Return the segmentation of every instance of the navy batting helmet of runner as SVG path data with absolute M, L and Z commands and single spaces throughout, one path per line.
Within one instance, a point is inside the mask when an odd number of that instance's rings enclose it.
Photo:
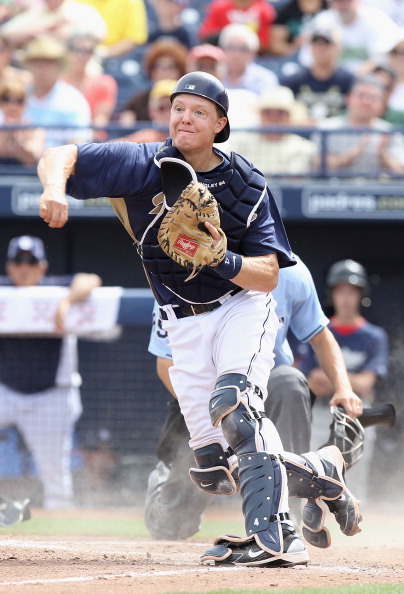
M 369 293 L 369 286 L 368 277 L 365 268 L 359 263 L 351 259 L 347 259 L 335 263 L 331 266 L 328 272 L 326 282 L 328 288 L 331 289 L 340 284 L 349 284 L 361 288 L 364 296 Z
M 215 77 L 207 72 L 196 71 L 187 74 L 180 78 L 176 84 L 170 97 L 171 103 L 178 94 L 183 93 L 197 95 L 208 99 L 220 107 L 227 120 L 225 127 L 215 136 L 215 143 L 225 142 L 229 137 L 230 133 L 230 126 L 228 118 L 229 100 L 226 90 L 221 82 Z

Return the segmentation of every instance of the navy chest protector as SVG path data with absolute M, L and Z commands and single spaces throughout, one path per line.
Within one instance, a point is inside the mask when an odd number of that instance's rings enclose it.
M 228 249 L 242 255 L 241 244 L 246 229 L 252 221 L 259 205 L 266 192 L 265 178 L 256 171 L 239 155 L 232 153 L 231 158 L 231 167 L 227 170 L 217 174 L 217 179 L 207 179 L 197 174 L 198 181 L 206 184 L 221 206 L 221 226 L 227 237 Z M 143 240 L 140 251 L 146 273 L 153 288 L 154 281 L 161 283 L 170 289 L 172 293 L 186 301 L 197 303 L 206 303 L 217 299 L 234 289 L 235 285 L 230 281 L 224 279 L 211 268 L 206 267 L 193 279 L 185 283 L 189 271 L 166 256 L 158 244 L 157 237 L 159 226 L 166 210 L 162 210 L 161 216 L 155 221 L 155 225 L 149 229 Z M 184 183 L 182 179 L 180 186 Z

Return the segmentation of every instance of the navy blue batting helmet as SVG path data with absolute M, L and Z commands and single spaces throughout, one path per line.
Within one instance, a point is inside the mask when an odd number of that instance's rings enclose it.
M 369 286 L 368 277 L 365 268 L 359 263 L 351 259 L 347 259 L 334 263 L 329 269 L 326 281 L 327 287 L 330 289 L 334 288 L 336 285 L 346 283 L 361 288 L 365 296 L 369 293 Z

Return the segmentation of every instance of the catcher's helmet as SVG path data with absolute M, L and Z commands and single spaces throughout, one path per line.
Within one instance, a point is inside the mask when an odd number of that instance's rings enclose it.
M 215 136 L 215 143 L 225 142 L 228 138 L 230 134 L 230 126 L 228 118 L 229 101 L 227 93 L 222 83 L 215 77 L 208 73 L 200 71 L 196 71 L 187 74 L 179 79 L 174 88 L 170 98 L 172 102 L 176 95 L 183 93 L 197 95 L 206 98 L 210 100 L 220 107 L 227 119 L 225 127 Z
M 346 414 L 343 408 L 339 406 L 337 407 L 334 406 L 329 408 L 333 418 L 331 426 L 330 444 L 336 445 L 340 450 L 345 461 L 347 469 L 356 463 L 362 457 L 364 445 L 364 429 L 358 418 L 353 418 Z
M 369 291 L 369 284 L 367 274 L 365 268 L 359 263 L 350 259 L 342 260 L 335 263 L 331 266 L 328 272 L 326 282 L 328 288 L 332 289 L 339 284 L 346 283 L 361 288 L 363 292 L 363 295 L 367 295 Z
M 393 403 L 382 403 L 373 407 L 365 408 L 360 417 L 354 418 L 346 414 L 345 410 L 341 405 L 329 407 L 332 417 L 332 422 L 330 426 L 330 433 L 328 441 L 325 445 L 335 445 L 340 449 L 346 464 L 347 469 L 359 461 L 363 453 L 365 434 L 364 430 L 368 427 L 375 426 L 394 427 L 396 422 L 396 412 Z

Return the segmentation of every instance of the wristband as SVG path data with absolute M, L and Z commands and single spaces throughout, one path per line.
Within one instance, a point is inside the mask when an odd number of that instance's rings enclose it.
M 233 252 L 229 250 L 226 250 L 226 254 L 224 258 L 219 265 L 214 268 L 224 279 L 230 280 L 234 278 L 240 272 L 242 265 L 242 256 Z

